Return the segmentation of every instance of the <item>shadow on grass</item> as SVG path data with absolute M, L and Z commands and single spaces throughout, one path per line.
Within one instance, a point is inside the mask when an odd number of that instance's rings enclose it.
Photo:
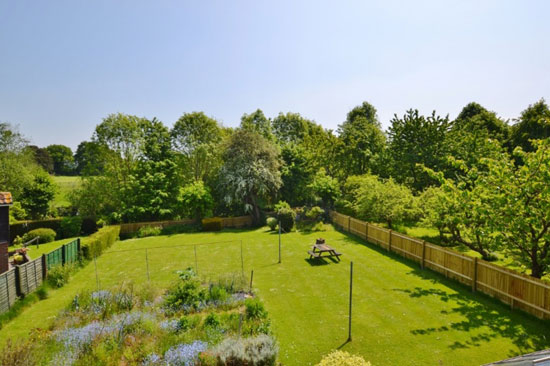
M 456 304 L 451 310 L 441 310 L 440 317 L 452 314 L 460 314 L 464 319 L 439 327 L 431 327 L 412 330 L 411 333 L 415 335 L 428 335 L 452 330 L 473 333 L 467 341 L 463 342 L 457 341 L 449 346 L 453 350 L 480 346 L 483 342 L 487 342 L 500 337 L 510 339 L 518 349 L 519 353 L 525 353 L 550 347 L 550 321 L 538 319 L 532 315 L 520 310 L 512 310 L 505 304 L 499 300 L 479 292 L 472 293 L 470 287 L 455 281 L 429 269 L 422 270 L 419 264 L 364 240 L 363 238 L 338 230 L 338 231 L 346 237 L 339 241 L 346 244 L 363 245 L 412 269 L 407 274 L 421 278 L 433 284 L 441 284 L 447 287 L 449 292 L 442 289 L 418 287 L 411 289 L 392 289 L 396 291 L 408 294 L 411 298 L 420 298 L 434 296 L 443 302 L 452 302 Z M 509 356 L 518 355 L 512 351 Z
M 331 263 L 324 258 L 305 258 L 304 260 L 309 264 L 312 266 L 318 266 L 327 265 Z

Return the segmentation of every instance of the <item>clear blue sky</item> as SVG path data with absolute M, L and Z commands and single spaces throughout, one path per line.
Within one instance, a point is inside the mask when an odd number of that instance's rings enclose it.
M 280 112 L 295 111 L 334 130 L 352 107 L 367 99 L 377 108 L 381 122 L 386 128 L 394 113 L 401 115 L 408 108 L 417 108 L 423 113 L 436 112 L 454 117 L 467 102 L 476 101 L 506 118 L 514 118 L 530 104 L 542 98 L 550 100 L 550 1 L 461 1 L 193 1 L 85 0 L 49 1 L 0 0 L 0 121 L 19 124 L 21 131 L 39 146 L 60 143 L 74 147 L 91 137 L 94 127 L 108 114 L 118 112 L 158 118 L 170 127 L 183 112 L 202 110 L 229 126 L 237 126 L 242 114 L 260 108 L 271 118 Z

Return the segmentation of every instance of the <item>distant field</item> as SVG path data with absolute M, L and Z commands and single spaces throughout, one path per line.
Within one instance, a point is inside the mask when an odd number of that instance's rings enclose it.
M 287 366 L 315 365 L 323 355 L 337 348 L 362 355 L 374 365 L 444 365 L 463 366 L 478 365 L 520 354 L 550 347 L 549 324 L 518 311 L 513 311 L 507 306 L 428 270 L 422 271 L 418 265 L 364 243 L 355 238 L 330 229 L 324 232 L 310 233 L 290 233 L 282 235 L 282 263 L 278 265 L 278 236 L 262 228 L 255 230 L 226 230 L 215 233 L 195 233 L 134 239 L 117 242 L 107 252 L 78 272 L 65 287 L 51 292 L 49 298 L 32 305 L 0 331 L 0 344 L 10 337 L 26 336 L 31 328 L 38 327 L 46 329 L 56 314 L 65 307 L 79 290 L 119 286 L 125 279 L 140 283 L 148 280 L 162 288 L 172 281 L 176 270 L 195 265 L 200 276 L 213 279 L 222 274 L 244 275 L 248 278 L 254 269 L 254 286 L 265 303 L 273 321 L 273 328 L 280 345 L 280 361 Z M 343 254 L 341 262 L 308 260 L 307 251 L 317 237 L 323 237 Z M 349 264 L 354 261 L 354 297 L 353 342 L 346 343 L 348 318 Z M 241 263 L 241 244 L 244 258 Z
M 77 176 L 51 176 L 58 187 L 58 191 L 55 198 L 53 203 L 55 207 L 66 207 L 70 205 L 69 198 L 69 193 L 79 186 L 81 178 Z

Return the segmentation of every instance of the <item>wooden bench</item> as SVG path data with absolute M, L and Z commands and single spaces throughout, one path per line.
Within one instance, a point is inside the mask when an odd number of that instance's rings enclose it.
M 309 256 L 310 254 L 310 259 L 314 257 L 316 258 L 320 258 L 321 257 L 321 253 L 315 252 L 311 250 L 309 251 L 308 252 Z

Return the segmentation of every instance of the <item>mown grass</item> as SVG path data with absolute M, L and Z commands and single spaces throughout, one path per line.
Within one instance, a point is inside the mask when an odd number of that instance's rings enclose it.
M 417 265 L 334 230 L 314 233 L 289 233 L 282 236 L 282 263 L 278 265 L 278 236 L 264 228 L 255 230 L 228 230 L 217 233 L 197 233 L 135 239 L 118 242 L 97 260 L 97 279 L 94 261 L 78 272 L 64 288 L 50 292 L 49 298 L 34 304 L 0 331 L 0 343 L 10 336 L 25 337 L 33 327 L 47 327 L 58 312 L 68 304 L 76 293 L 82 289 L 107 288 L 127 280 L 147 282 L 147 257 L 150 282 L 164 288 L 172 279 L 174 271 L 195 265 L 195 247 L 197 254 L 197 269 L 200 276 L 213 278 L 220 273 L 249 276 L 254 269 L 254 285 L 269 311 L 280 346 L 280 360 L 285 365 L 315 365 L 325 353 L 338 348 L 362 355 L 375 365 L 478 365 L 518 354 L 550 347 L 550 324 L 509 308 L 497 301 L 476 293 L 433 272 L 420 270 Z M 343 254 L 341 262 L 309 260 L 306 252 L 316 237 L 323 237 Z M 354 261 L 353 342 L 346 343 L 348 328 L 349 262 Z M 243 260 L 241 264 L 241 242 L 243 250 Z
M 66 207 L 70 205 L 69 196 L 70 193 L 79 186 L 80 182 L 80 177 L 76 176 L 52 176 L 53 180 L 58 187 L 53 203 L 53 207 Z
M 77 238 L 69 238 L 67 239 L 63 239 L 55 241 L 49 243 L 39 244 L 38 247 L 35 245 L 28 245 L 29 252 L 28 253 L 31 259 L 35 259 L 58 248 L 63 245 L 69 243 Z M 20 246 L 16 246 L 10 247 L 10 251 L 11 250 L 22 247 Z

